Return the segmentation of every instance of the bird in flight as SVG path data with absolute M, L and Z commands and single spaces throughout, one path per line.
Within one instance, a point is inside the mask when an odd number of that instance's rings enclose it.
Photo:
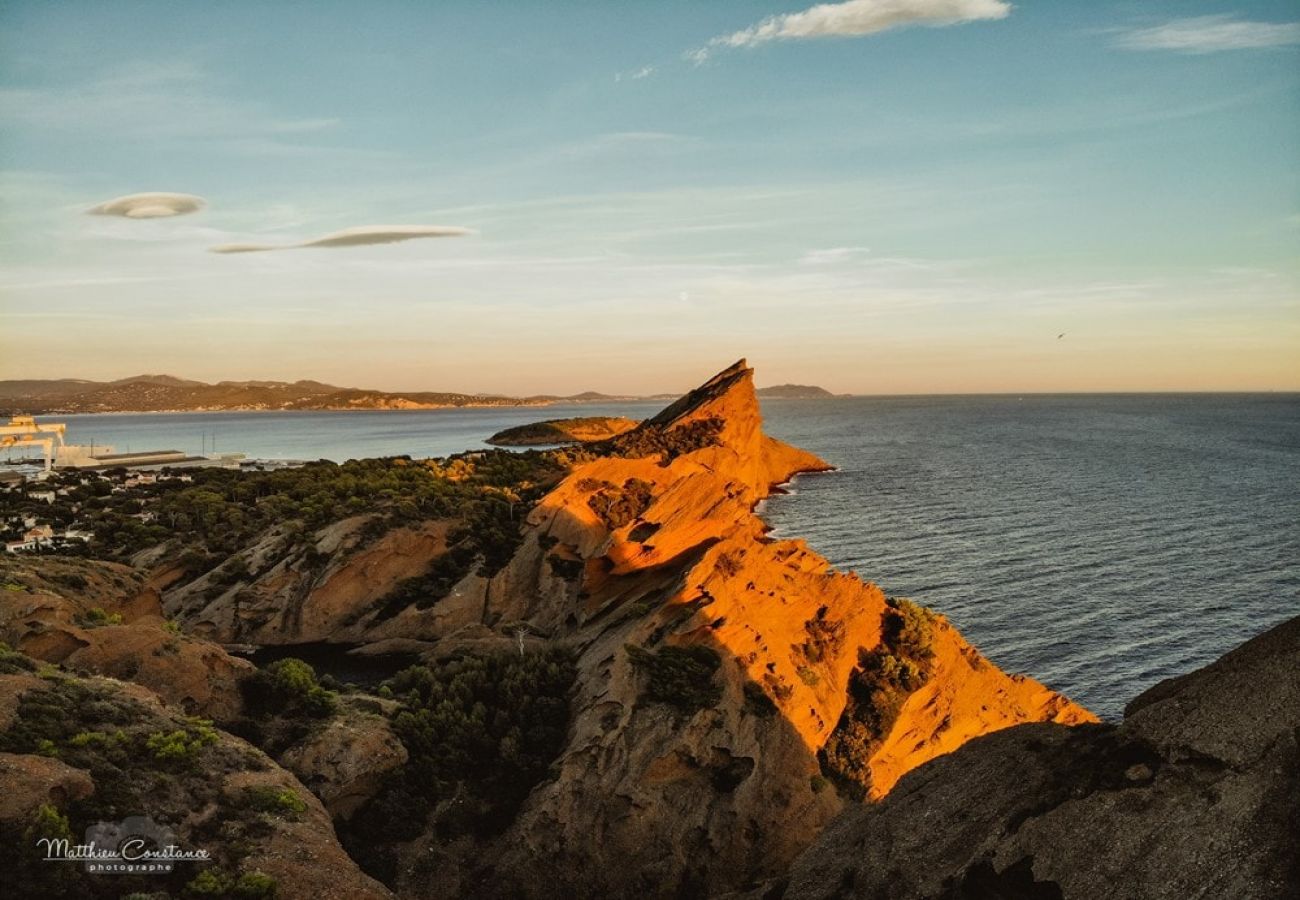
M 1057 337 L 1058 340 L 1062 339 L 1065 335 L 1065 333 L 1059 333 Z

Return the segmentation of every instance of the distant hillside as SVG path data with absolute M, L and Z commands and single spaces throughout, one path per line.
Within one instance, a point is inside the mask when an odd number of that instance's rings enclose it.
M 784 384 L 757 389 L 756 393 L 761 398 L 802 399 L 825 398 L 836 396 L 823 388 L 817 386 L 790 384 Z
M 396 392 L 342 387 L 309 380 L 290 382 L 263 380 L 223 381 L 212 384 L 161 374 L 144 374 L 106 382 L 77 379 L 29 379 L 0 381 L 0 416 L 124 412 L 310 410 L 432 409 L 454 407 L 493 407 L 544 406 L 567 403 L 601 403 L 663 399 L 672 395 L 614 395 L 591 391 L 570 395 L 533 395 L 522 397 L 456 392 Z M 783 385 L 758 390 L 761 397 L 827 397 L 833 395 L 817 386 Z
M 107 382 L 96 382 L 71 379 L 0 381 L 0 413 L 15 414 L 244 410 L 418 409 L 475 406 L 513 406 L 546 405 L 546 400 L 448 392 L 390 392 L 339 387 L 312 381 L 283 382 L 269 381 L 224 381 L 213 385 L 161 375 L 144 375 Z

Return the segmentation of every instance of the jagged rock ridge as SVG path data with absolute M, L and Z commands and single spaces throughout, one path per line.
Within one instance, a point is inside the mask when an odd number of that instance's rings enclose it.
M 581 463 L 529 514 L 522 550 L 497 578 L 468 582 L 425 614 L 399 615 L 403 633 L 446 642 L 520 626 L 580 646 L 570 739 L 555 767 L 559 775 L 536 790 L 508 834 L 482 853 L 482 865 L 470 880 L 477 895 L 524 896 L 645 894 L 650 896 L 697 895 L 728 889 L 781 871 L 845 803 L 823 777 L 818 757 L 845 710 L 848 686 L 864 651 L 881 647 L 892 608 L 879 588 L 834 570 L 801 541 L 772 541 L 754 508 L 772 487 L 799 472 L 829 469 L 825 462 L 764 435 L 750 370 L 742 360 L 617 441 L 669 447 L 650 456 L 606 455 Z M 883 794 L 901 773 L 978 735 L 1025 721 L 1092 722 L 1092 714 L 1031 680 L 1003 675 L 940 618 L 933 625 L 933 667 L 927 684 L 910 694 L 871 760 L 873 793 Z M 695 646 L 716 653 L 719 667 L 704 687 L 716 692 L 716 702 L 688 712 L 650 700 L 642 657 Z M 811 655 L 807 649 L 814 632 L 835 635 Z

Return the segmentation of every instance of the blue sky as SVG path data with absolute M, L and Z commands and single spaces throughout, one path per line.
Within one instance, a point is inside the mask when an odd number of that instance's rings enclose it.
M 853 392 L 1234 389 L 1300 389 L 1300 16 L 1294 2 L 1022 2 L 995 0 L 857 0 L 812 11 L 796 2 L 85 3 L 3 1 L 0 10 L 0 377 L 119 377 L 147 370 L 200 378 L 308 378 L 391 389 L 660 391 L 686 387 L 742 355 L 759 367 L 760 383 L 801 381 Z M 295 243 L 355 225 L 463 225 L 472 237 L 220 256 L 207 248 L 230 242 Z M 91 205 L 137 191 L 177 191 L 203 196 L 208 208 L 191 215 L 145 221 L 83 214 Z

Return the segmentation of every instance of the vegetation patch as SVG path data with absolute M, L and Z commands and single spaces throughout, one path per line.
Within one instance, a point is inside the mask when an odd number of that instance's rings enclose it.
M 711 417 L 697 420 L 669 429 L 651 426 L 638 428 L 605 441 L 590 445 L 591 449 L 599 455 L 611 455 L 632 458 L 641 458 L 660 454 L 665 465 L 680 456 L 720 443 L 720 435 L 726 423 L 720 418 Z
M 394 844 L 413 839 L 431 826 L 436 839 L 449 842 L 463 835 L 491 835 L 506 829 L 529 792 L 548 775 L 548 768 L 563 747 L 569 721 L 569 692 L 576 675 L 573 654 L 566 649 L 554 648 L 539 652 L 493 654 L 407 668 L 384 684 L 385 692 L 402 701 L 401 709 L 392 719 L 392 727 L 408 751 L 408 762 L 389 777 L 383 790 L 339 829 L 345 846 L 369 874 L 391 883 L 395 874 Z
M 223 744 L 209 721 L 168 716 L 119 692 L 113 682 L 88 680 L 53 670 L 44 674 L 42 684 L 21 695 L 10 728 L 0 734 L 0 752 L 48 755 L 91 775 L 95 789 L 89 796 L 38 808 L 27 820 L 0 824 L 0 862 L 6 888 L 12 895 L 51 898 L 95 898 L 162 892 L 167 896 L 272 897 L 272 893 L 250 893 L 257 882 L 232 874 L 222 893 L 187 893 L 186 882 L 202 874 L 188 863 L 169 875 L 106 877 L 85 873 L 80 866 L 45 863 L 34 841 L 39 837 L 68 838 L 77 844 L 90 824 L 143 815 L 177 831 L 185 844 L 206 847 L 216 854 L 215 867 L 232 873 L 238 869 L 240 847 L 248 848 L 246 813 L 225 803 L 219 789 L 225 773 L 262 766 L 262 757 L 232 744 Z M 197 833 L 184 820 L 194 810 L 212 809 L 213 833 Z M 242 881 L 245 893 L 235 889 Z
M 882 624 L 882 646 L 860 652 L 857 667 L 850 676 L 847 702 L 844 712 L 819 756 L 823 773 L 855 799 L 864 800 L 871 787 L 870 760 L 892 728 L 908 696 L 927 682 L 931 672 L 934 613 L 909 601 L 890 598 Z
M 265 786 L 246 788 L 242 799 L 244 807 L 253 811 L 296 820 L 308 808 L 305 802 L 293 789 Z
M 603 486 L 588 497 L 587 504 L 609 529 L 616 529 L 636 520 L 647 510 L 653 501 L 653 484 L 642 479 L 629 479 L 620 487 L 609 483 L 599 482 Z
M 665 646 L 654 652 L 630 644 L 625 647 L 634 666 L 648 676 L 643 696 L 652 701 L 667 704 L 686 714 L 692 714 L 702 709 L 715 707 L 721 698 L 722 689 L 714 677 L 721 664 L 720 656 L 712 649 L 701 645 L 677 646 Z
M 119 625 L 123 623 L 123 616 L 119 613 L 109 613 L 100 607 L 93 607 L 77 618 L 77 623 L 86 629 L 108 625 Z
M 301 659 L 287 658 L 272 662 L 240 684 L 248 716 L 234 727 L 245 738 L 274 756 L 306 736 L 322 721 L 331 718 L 338 710 L 338 693 L 320 683 L 312 666 Z

